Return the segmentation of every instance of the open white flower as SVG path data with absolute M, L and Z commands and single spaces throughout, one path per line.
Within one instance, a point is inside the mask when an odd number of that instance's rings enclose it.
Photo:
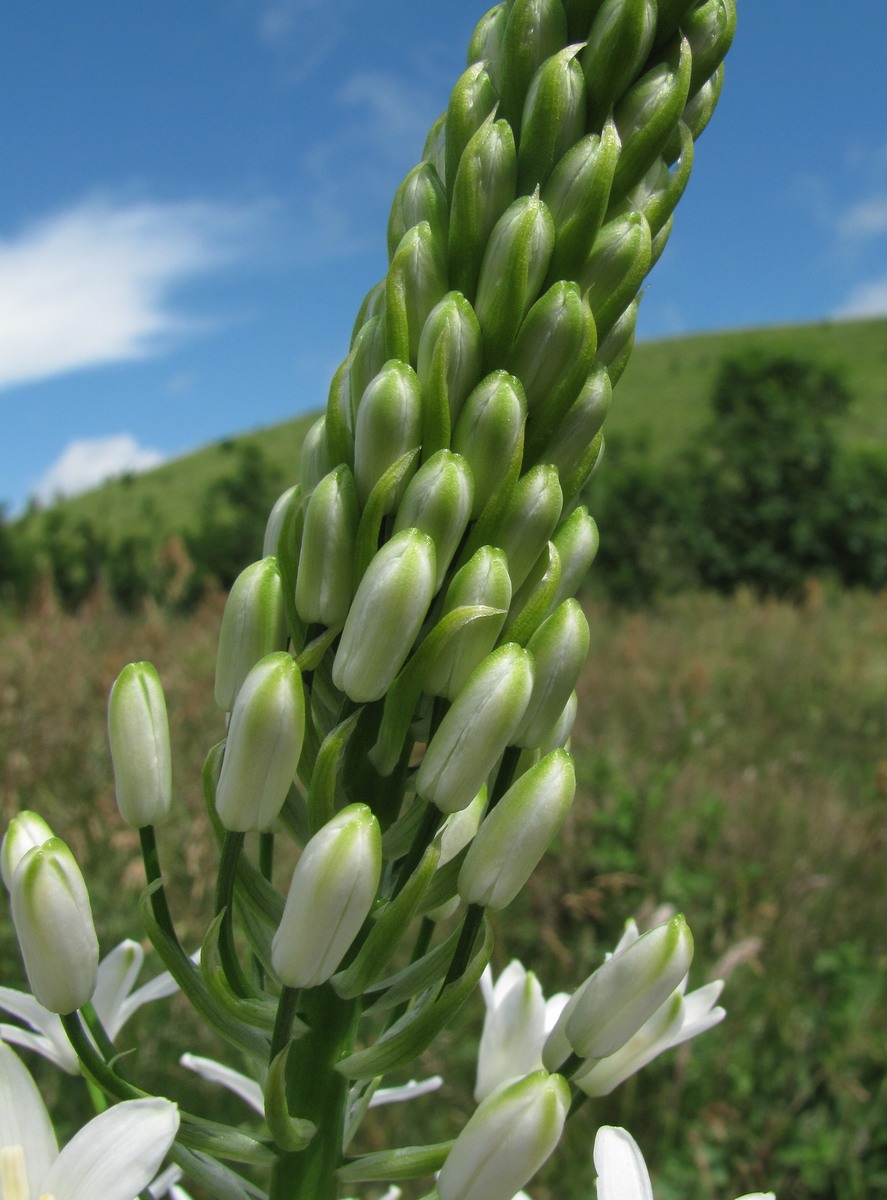
M 565 993 L 557 994 L 546 1001 L 536 976 L 527 970 L 514 958 L 494 982 L 490 967 L 486 968 L 481 979 L 481 988 L 486 1008 L 486 1012 L 479 1046 L 475 1098 L 478 1103 L 506 1080 L 529 1074 L 541 1068 L 543 1045 L 569 998 Z
M 175 1137 L 179 1122 L 177 1106 L 165 1099 L 153 1098 L 128 1101 L 114 1106 L 90 1120 L 60 1152 L 51 1121 L 32 1077 L 13 1051 L 0 1042 L 0 1178 L 3 1200 L 28 1200 L 32 1197 L 54 1200 L 133 1200 L 150 1184 Z
M 632 1137 L 623 1127 L 603 1126 L 597 1132 L 594 1148 L 594 1162 L 597 1173 L 597 1200 L 653 1200 L 653 1193 L 649 1175 L 641 1151 Z M 774 1192 L 746 1194 L 738 1200 L 774 1200 Z
M 164 972 L 136 990 L 132 990 L 144 961 L 144 951 L 137 942 L 127 939 L 122 942 L 99 963 L 92 1003 L 97 1015 L 112 1041 L 125 1024 L 142 1005 L 173 994 L 178 988 L 170 973 Z M 6 1042 L 35 1051 L 69 1074 L 79 1074 L 79 1063 L 57 1014 L 46 1009 L 29 993 L 6 987 L 0 987 L 0 1008 L 27 1024 L 29 1029 L 8 1023 L 0 1023 L 0 1036 Z

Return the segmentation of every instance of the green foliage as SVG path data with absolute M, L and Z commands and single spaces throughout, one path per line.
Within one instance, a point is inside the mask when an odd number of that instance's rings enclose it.
M 852 398 L 837 372 L 785 355 L 749 354 L 722 362 L 712 391 L 710 419 L 691 436 L 681 451 L 663 460 L 655 460 L 649 440 L 613 441 L 603 465 L 589 486 L 589 505 L 603 533 L 595 580 L 612 597 L 637 605 L 657 596 L 699 586 L 727 593 L 747 585 L 760 595 L 801 596 L 809 578 L 831 576 L 847 586 L 882 587 L 887 579 L 887 460 L 871 452 L 844 450 L 837 423 L 845 421 Z

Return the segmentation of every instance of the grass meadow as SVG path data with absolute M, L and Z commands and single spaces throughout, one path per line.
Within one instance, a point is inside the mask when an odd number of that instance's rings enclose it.
M 572 1119 L 565 1144 L 531 1189 L 534 1200 L 581 1200 L 592 1195 L 591 1137 L 598 1123 L 624 1123 L 636 1136 L 653 1171 L 657 1200 L 724 1198 L 767 1186 L 783 1200 L 855 1200 L 887 1191 L 887 890 L 884 880 L 887 781 L 887 595 L 837 593 L 811 586 L 802 605 L 684 594 L 647 611 L 626 612 L 589 600 L 592 640 L 574 739 L 581 788 L 567 825 L 523 895 L 498 919 L 497 970 L 516 954 L 535 968 L 547 993 L 576 986 L 616 940 L 626 916 L 648 921 L 666 905 L 685 911 L 697 943 L 691 986 L 725 976 L 727 1020 L 714 1031 L 653 1064 L 604 1100 L 590 1102 Z M 142 881 L 137 839 L 117 818 L 104 725 L 107 690 L 123 663 L 144 657 L 156 663 L 167 691 L 176 766 L 177 812 L 158 835 L 184 943 L 196 944 L 212 912 L 216 855 L 202 813 L 200 770 L 205 752 L 224 732 L 212 700 L 213 651 L 223 599 L 212 595 L 191 615 L 172 616 L 155 608 L 125 617 L 99 595 L 74 616 L 59 611 L 48 595 L 23 619 L 0 614 L 0 802 L 4 823 L 20 808 L 38 809 L 74 848 L 92 892 L 103 952 L 125 936 L 140 936 L 136 905 Z M 142 1011 L 125 1034 L 133 1077 L 161 1089 L 173 1076 L 181 1101 L 233 1121 L 248 1115 L 237 1100 L 210 1090 L 173 1064 L 181 1049 L 224 1056 L 178 996 Z M 369 1145 L 453 1136 L 471 1109 L 472 1062 L 482 1014 L 478 997 L 429 1054 L 424 1066 L 445 1074 L 443 1093 L 379 1115 L 366 1134 Z M 38 1070 L 50 1106 L 76 1124 L 83 1110 L 80 1090 L 50 1068 Z M 0 934 L 4 982 L 22 976 L 9 920 L 1 915 Z

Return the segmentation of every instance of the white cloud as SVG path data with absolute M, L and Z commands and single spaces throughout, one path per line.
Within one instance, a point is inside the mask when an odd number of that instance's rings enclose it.
M 845 237 L 857 239 L 867 239 L 887 234 L 887 195 L 878 195 L 866 199 L 854 205 L 839 217 L 838 224 L 839 233 Z
M 845 302 L 831 314 L 836 319 L 851 319 L 887 316 L 887 275 L 885 277 L 856 285 L 851 291 Z
M 108 479 L 130 472 L 137 473 L 151 469 L 163 462 L 163 456 L 158 451 L 140 446 L 130 434 L 123 434 L 91 439 L 80 439 L 70 442 L 59 457 L 35 484 L 31 492 L 40 503 L 47 504 L 59 496 L 70 496 L 90 489 Z
M 176 203 L 115 203 L 105 198 L 91 198 L 25 228 L 12 237 L 0 238 L 0 389 L 108 363 L 143 357 L 160 351 L 174 338 L 200 327 L 198 322 L 173 309 L 170 298 L 176 287 L 243 254 L 245 238 L 254 228 L 260 210 L 198 202 Z

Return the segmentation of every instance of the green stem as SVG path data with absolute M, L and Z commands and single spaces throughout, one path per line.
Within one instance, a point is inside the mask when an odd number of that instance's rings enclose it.
M 236 995 L 248 998 L 251 994 L 251 989 L 238 958 L 234 937 L 233 904 L 238 862 L 245 837 L 244 833 L 229 831 L 226 835 L 222 851 L 216 890 L 216 914 L 223 914 L 219 932 L 219 950 L 221 963 L 227 980 Z
M 491 793 L 487 810 L 487 814 L 492 810 L 512 784 L 522 751 L 519 746 L 508 746 L 503 754 L 498 772 Z
M 287 1104 L 291 1115 L 314 1122 L 318 1131 L 304 1150 L 281 1155 L 273 1171 L 269 1200 L 337 1200 L 340 1187 L 335 1173 L 343 1161 L 342 1146 L 349 1087 L 346 1078 L 334 1069 L 336 1064 L 352 1050 L 360 1012 L 360 1001 L 343 1001 L 328 984 L 302 993 L 302 1006 L 312 1032 L 290 1051 L 287 1067 Z
M 590 1098 L 586 1093 L 579 1091 L 573 1096 L 569 1110 L 567 1115 L 567 1119 L 572 1118 Z
M 159 885 L 150 894 L 151 905 L 156 921 L 169 937 L 178 944 L 178 940 L 167 901 L 161 873 L 154 826 L 148 825 L 139 829 L 140 842 L 147 883 Z
M 280 995 L 269 1055 L 269 1061 L 273 1061 L 289 1042 L 291 1037 L 293 1023 L 298 1004 L 301 989 L 284 987 Z
M 116 1073 L 103 1059 L 89 1037 L 78 1013 L 74 1012 L 60 1018 L 70 1041 L 88 1077 L 108 1095 L 117 1100 L 124 1100 L 144 1098 L 148 1094 L 121 1079 Z
M 391 895 L 392 899 L 398 895 L 422 859 L 432 839 L 437 831 L 438 823 L 441 814 L 433 804 L 428 804 L 420 825 L 415 834 L 412 845 L 400 865 Z

